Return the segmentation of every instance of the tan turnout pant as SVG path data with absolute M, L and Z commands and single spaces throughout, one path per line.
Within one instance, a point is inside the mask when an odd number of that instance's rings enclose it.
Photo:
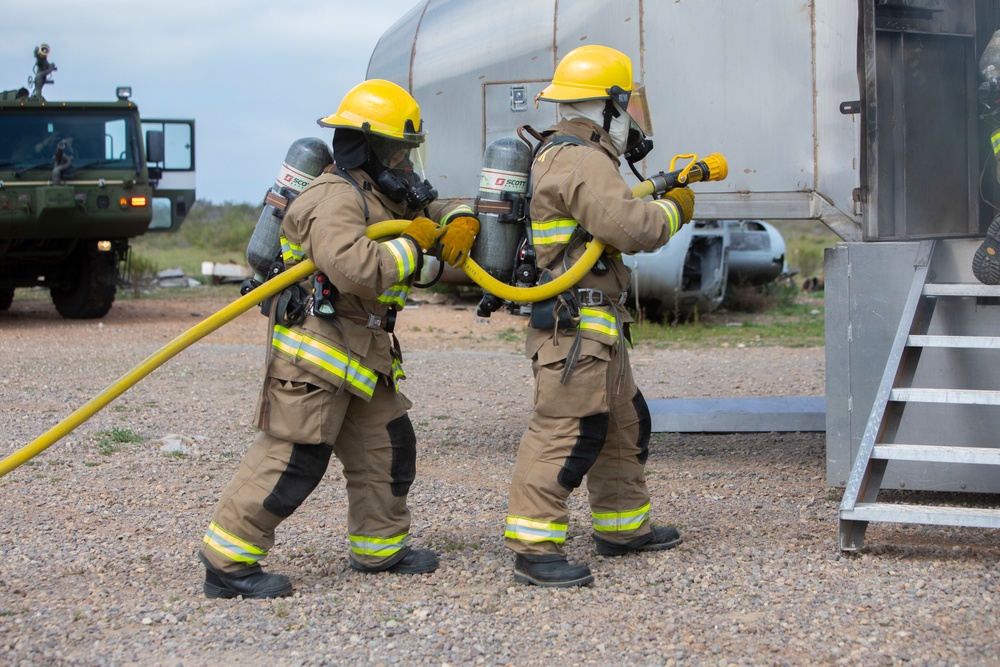
M 415 436 L 407 412 L 410 403 L 390 385 L 380 380 L 370 402 L 346 392 L 338 394 L 307 383 L 266 378 L 271 413 L 268 430 L 259 434 L 242 460 L 238 471 L 221 496 L 201 548 L 204 556 L 215 567 L 227 573 L 255 565 L 274 545 L 276 527 L 297 509 L 320 482 L 334 453 L 343 465 L 348 495 L 348 528 L 352 558 L 365 567 L 380 569 L 391 565 L 406 555 L 410 520 L 406 499 L 415 475 Z
M 580 357 L 568 382 L 560 384 L 565 360 L 548 361 L 554 351 L 550 340 L 532 361 L 536 385 L 534 410 L 519 446 L 511 487 L 505 540 L 507 547 L 520 554 L 561 554 L 568 530 L 567 498 L 586 476 L 594 533 L 611 543 L 624 543 L 649 532 L 649 497 L 644 474 L 650 431 L 650 415 L 645 401 L 635 385 L 627 355 L 616 348 L 601 346 Z M 621 393 L 612 394 L 619 370 L 618 361 L 625 365 Z

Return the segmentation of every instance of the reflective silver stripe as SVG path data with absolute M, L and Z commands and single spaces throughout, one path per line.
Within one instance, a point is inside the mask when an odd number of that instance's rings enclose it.
M 281 247 L 282 257 L 285 262 L 299 262 L 306 256 L 301 245 L 290 242 L 288 239 L 282 236 L 280 239 L 281 243 Z
M 401 309 L 405 307 L 405 303 L 411 289 L 409 285 L 398 284 L 389 288 L 378 297 L 378 302 L 394 305 Z
M 310 336 L 287 328 L 281 325 L 275 325 L 272 337 L 272 345 L 278 350 L 293 357 L 300 358 L 328 372 L 335 377 L 346 381 L 367 396 L 372 396 L 378 379 L 378 373 L 363 366 L 352 358 L 348 369 L 346 354 Z
M 680 212 L 678 205 L 671 200 L 665 199 L 653 200 L 653 203 L 659 205 L 664 211 L 667 218 L 671 236 L 675 235 L 680 228 L 682 223 Z
M 413 273 L 417 265 L 417 259 L 414 253 L 413 247 L 413 243 L 401 238 L 397 238 L 379 244 L 388 250 L 395 259 L 400 281 L 404 279 Z
M 380 557 L 387 557 L 391 556 L 407 546 L 409 537 L 406 533 L 400 535 L 388 538 L 366 536 L 350 535 L 349 539 L 352 551 L 360 555 L 364 555 Z
M 598 309 L 584 307 L 580 309 L 580 320 L 579 329 L 596 332 L 610 337 L 615 340 L 619 337 L 616 316 Z
M 448 213 L 442 221 L 442 224 L 447 224 L 456 218 L 466 216 L 475 217 L 475 213 L 473 209 L 465 204 L 461 204 L 452 211 Z
M 267 556 L 268 552 L 261 549 L 229 533 L 212 521 L 202 541 L 209 547 L 226 558 L 233 561 L 252 565 L 261 559 Z
M 508 516 L 506 526 L 505 537 L 526 542 L 535 542 L 550 541 L 556 543 L 565 543 L 568 525 L 533 520 L 522 517 Z
M 648 503 L 640 508 L 618 512 L 592 513 L 594 530 L 601 532 L 615 532 L 636 530 L 649 518 L 650 504 Z
M 398 382 L 406 378 L 406 375 L 403 369 L 401 362 L 393 357 L 392 363 L 392 367 L 391 371 L 394 382 L 397 383 L 396 388 L 398 393 Z
M 558 219 L 544 222 L 538 222 L 533 220 L 531 224 L 532 232 L 532 240 L 535 245 L 544 245 L 567 244 L 578 225 L 576 219 Z

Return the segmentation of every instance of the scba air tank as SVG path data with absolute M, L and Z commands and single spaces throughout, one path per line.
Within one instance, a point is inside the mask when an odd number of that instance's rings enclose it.
M 1000 30 L 996 30 L 993 34 L 981 56 L 979 62 L 980 73 L 983 81 L 1000 78 Z
M 281 221 L 288 206 L 333 160 L 330 146 L 320 138 L 301 138 L 291 144 L 274 183 L 265 195 L 264 206 L 248 245 L 246 256 L 248 262 L 255 272 L 257 281 L 262 281 L 266 278 L 280 251 L 280 231 Z
M 480 223 L 480 229 L 471 253 L 472 259 L 493 277 L 504 282 L 511 282 L 516 254 L 523 230 L 522 216 L 528 214 L 523 209 L 531 160 L 531 151 L 525 143 L 513 137 L 501 137 L 490 143 L 485 150 L 476 210 Z

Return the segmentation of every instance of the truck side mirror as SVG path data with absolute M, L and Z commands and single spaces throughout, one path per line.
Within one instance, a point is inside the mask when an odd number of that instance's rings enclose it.
M 164 132 L 161 130 L 148 130 L 146 133 L 146 156 L 147 162 L 162 163 L 165 158 L 165 143 Z

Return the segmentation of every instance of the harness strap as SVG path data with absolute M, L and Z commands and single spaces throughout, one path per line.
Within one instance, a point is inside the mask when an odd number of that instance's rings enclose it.
M 367 223 L 370 217 L 368 205 L 363 193 L 363 189 L 359 183 L 345 170 L 339 167 L 334 167 L 331 171 L 331 173 L 338 175 L 351 184 L 357 190 L 363 206 L 365 221 Z
M 372 313 L 367 313 L 356 311 L 345 311 L 338 309 L 337 315 L 368 328 L 378 328 L 384 330 L 389 333 L 393 332 L 396 317 L 396 313 L 395 309 L 390 309 L 385 316 Z

